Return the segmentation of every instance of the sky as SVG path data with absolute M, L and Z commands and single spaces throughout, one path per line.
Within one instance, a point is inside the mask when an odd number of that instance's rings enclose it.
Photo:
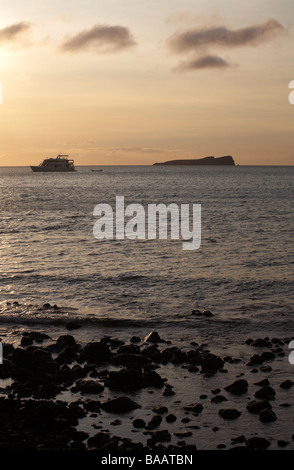
M 54 157 L 61 153 L 70 155 L 77 165 L 147 165 L 174 159 L 229 155 L 240 165 L 294 165 L 294 106 L 289 103 L 289 84 L 294 78 L 294 0 L 106 0 L 53 0 L 40 2 L 36 0 L 0 0 L 0 79 L 3 101 L 0 105 L 0 166 L 39 164 L 46 157 Z

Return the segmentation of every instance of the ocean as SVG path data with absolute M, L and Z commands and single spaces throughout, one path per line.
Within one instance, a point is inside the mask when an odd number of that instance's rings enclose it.
M 0 295 L 0 340 L 4 343 L 18 344 L 24 332 L 34 330 L 46 332 L 55 340 L 59 335 L 72 334 L 82 344 L 100 339 L 104 335 L 129 341 L 133 334 L 142 339 L 153 330 L 175 347 L 191 348 L 191 344 L 208 345 L 209 350 L 223 357 L 230 354 L 238 360 L 229 364 L 230 378 L 246 374 L 252 391 L 256 377 L 237 362 L 246 362 L 252 352 L 245 342 L 248 338 L 280 337 L 287 348 L 284 338 L 293 339 L 293 227 L 293 185 L 294 167 L 248 166 L 224 167 L 104 166 L 100 167 L 77 167 L 76 173 L 52 174 L 33 173 L 28 167 L 0 167 L 1 220 Z M 114 207 L 117 195 L 124 196 L 126 204 L 137 203 L 144 207 L 152 203 L 201 204 L 201 247 L 193 251 L 183 251 L 182 240 L 115 240 L 96 240 L 92 230 L 96 221 L 92 211 L 97 204 L 105 203 Z M 233 404 L 243 408 L 242 420 L 221 424 L 215 406 L 207 407 L 186 439 L 187 444 L 196 442 L 199 449 L 212 449 L 243 433 L 260 434 L 272 440 L 272 448 L 279 448 L 274 436 L 289 440 L 289 422 L 293 420 L 288 408 L 279 408 L 279 420 L 267 428 L 246 411 L 246 403 L 233 399 Z M 165 369 L 177 397 L 162 397 L 161 392 L 141 391 L 134 397 L 145 405 L 134 417 L 148 418 L 155 403 L 171 406 L 175 413 L 183 414 L 182 405 L 192 403 L 210 394 L 214 388 L 227 386 L 228 378 L 224 373 L 208 379 L 168 363 Z M 284 353 L 277 355 L 273 370 L 264 368 L 258 374 L 263 378 L 270 377 L 277 390 L 279 383 L 293 375 L 293 367 Z M 116 434 L 146 442 L 146 437 L 136 434 L 126 418 L 115 430 Z M 93 417 L 83 419 L 78 429 L 93 433 Z M 294 405 L 294 400 L 281 389 L 277 403 Z M 184 414 L 183 421 L 168 425 L 168 429 L 186 432 Z M 80 328 L 71 333 L 64 328 L 71 321 L 78 322 Z M 101 426 L 110 427 L 108 414 L 99 417 Z M 65 400 L 73 400 L 73 393 L 64 391 L 59 397 Z M 4 396 L 11 382 L 0 380 Z M 106 388 L 103 398 L 108 398 L 112 395 Z M 221 430 L 216 436 L 215 427 Z M 103 172 L 91 172 L 96 168 Z
M 60 316 L 116 320 L 136 323 L 153 322 L 177 328 L 194 325 L 207 327 L 207 322 L 194 317 L 191 312 L 196 309 L 212 311 L 214 317 L 209 323 L 221 329 L 222 321 L 226 325 L 240 325 L 241 330 L 266 327 L 276 330 L 292 327 L 293 287 L 293 167 L 204 167 L 104 166 L 102 172 L 91 172 L 91 167 L 78 167 L 74 174 L 52 174 L 33 173 L 28 167 L 0 168 L 1 205 L 1 319 L 16 321 L 18 315 L 11 309 L 7 310 L 7 303 L 16 301 L 27 306 L 24 315 L 50 319 L 53 312 L 35 315 L 31 312 L 29 305 L 49 303 L 63 308 Z M 96 240 L 92 232 L 96 219 L 92 214 L 96 204 L 107 203 L 114 207 L 117 194 L 125 196 L 125 204 L 136 203 L 146 206 L 151 203 L 201 204 L 201 247 L 193 251 L 182 251 L 182 240 Z

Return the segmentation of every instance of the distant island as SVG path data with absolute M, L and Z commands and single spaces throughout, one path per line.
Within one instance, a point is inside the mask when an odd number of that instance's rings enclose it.
M 209 156 L 207 157 L 195 159 L 191 159 L 173 160 L 160 163 L 155 163 L 152 165 L 229 165 L 234 166 L 235 164 L 234 160 L 232 156 L 224 156 L 215 158 L 214 156 Z

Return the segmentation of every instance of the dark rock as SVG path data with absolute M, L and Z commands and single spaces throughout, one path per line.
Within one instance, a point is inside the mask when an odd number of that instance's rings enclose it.
M 264 379 L 258 382 L 254 383 L 254 385 L 261 386 L 261 387 L 264 386 L 270 385 L 270 383 L 268 379 L 266 379 L 268 378 Z
M 249 366 L 257 365 L 258 364 L 262 364 L 263 362 L 263 361 L 260 355 L 255 354 L 251 356 L 249 362 L 246 364 Z
M 283 448 L 289 445 L 289 442 L 287 441 L 282 440 L 278 440 L 277 442 L 279 447 L 283 447 Z
M 256 338 L 251 344 L 251 346 L 258 347 L 271 347 L 271 342 L 268 340 L 260 338 Z
M 162 417 L 158 415 L 156 416 L 154 416 L 149 422 L 146 427 L 147 430 L 152 430 L 160 425 L 162 421 Z
M 49 384 L 40 385 L 37 389 L 35 395 L 37 398 L 48 399 L 56 397 L 61 391 L 62 390 L 61 387 L 53 383 L 49 383 Z
M 106 402 L 102 403 L 101 404 L 101 409 L 102 409 L 108 412 L 119 413 L 123 413 L 133 411 L 133 410 L 142 407 L 134 401 L 127 397 L 120 397 L 118 398 L 112 399 Z
M 238 443 L 242 443 L 246 442 L 246 439 L 244 435 L 240 435 L 240 436 L 231 439 L 232 443 L 233 444 Z
M 246 446 L 250 449 L 265 449 L 269 447 L 271 443 L 267 439 L 260 437 L 253 437 L 246 440 Z
M 259 415 L 260 421 L 267 423 L 270 422 L 276 421 L 277 418 L 275 413 L 272 411 L 274 410 L 268 409 L 267 408 L 260 411 Z
M 248 388 L 248 384 L 247 380 L 243 379 L 240 379 L 233 382 L 233 383 L 223 388 L 227 391 L 231 393 L 236 395 L 240 395 L 247 392 Z
M 247 345 L 251 345 L 252 344 L 254 340 L 252 338 L 248 338 L 245 342 Z
M 226 397 L 221 395 L 216 395 L 218 396 L 214 396 L 211 400 L 212 403 L 220 403 L 224 401 L 227 401 L 227 398 Z
M 263 401 L 252 401 L 248 403 L 246 407 L 249 412 L 254 414 L 258 414 L 259 413 L 263 410 L 266 409 L 270 409 L 272 408 L 270 402 L 266 400 L 261 400 Z
M 146 425 L 145 421 L 142 419 L 138 419 L 140 418 L 136 419 L 133 422 L 133 426 L 136 428 L 144 428 Z
M 201 366 L 201 370 L 203 373 L 208 372 L 213 372 L 218 370 L 222 368 L 224 364 L 224 361 L 219 357 L 213 354 L 209 353 L 204 353 L 203 355 L 202 353 L 200 360 Z
M 156 331 L 149 333 L 144 339 L 145 342 L 150 342 L 154 343 L 163 342 L 165 341 L 161 339 L 159 335 Z
M 99 364 L 110 359 L 111 353 L 107 345 L 101 342 L 92 342 L 90 343 L 89 343 L 85 346 L 83 351 L 85 356 L 85 359 L 93 364 Z
M 224 419 L 228 420 L 237 419 L 242 413 L 236 409 L 221 409 L 218 414 Z
M 118 355 L 123 354 L 140 354 L 140 347 L 137 345 L 133 344 L 125 345 L 126 344 L 122 345 L 117 349 L 117 353 Z
M 75 386 L 71 388 L 72 393 L 73 392 L 80 392 L 83 394 L 97 394 L 101 393 L 104 389 L 104 386 L 101 384 L 92 380 L 83 380 L 81 379 L 76 382 Z
M 109 377 L 105 384 L 109 387 L 110 390 L 118 390 L 127 391 L 138 390 L 145 386 L 144 378 L 140 370 L 133 368 L 131 369 L 125 369 L 118 371 L 112 371 L 109 373 Z
M 130 342 L 135 343 L 141 342 L 141 338 L 137 336 L 132 336 L 132 339 L 131 337 Z
M 276 394 L 274 390 L 271 386 L 264 386 L 255 393 L 255 397 L 259 399 L 273 400 L 275 398 L 275 394 Z
M 81 324 L 77 321 L 75 321 L 71 320 L 73 321 L 68 321 L 65 325 L 66 329 L 71 330 L 73 330 L 81 328 Z
M 118 365 L 122 365 L 126 366 L 131 365 L 136 365 L 141 366 L 146 365 L 151 363 L 150 359 L 139 354 L 132 354 L 125 353 L 121 354 L 118 354 L 114 356 L 110 359 L 111 364 Z
M 287 389 L 291 388 L 294 384 L 294 382 L 288 379 L 288 380 L 283 381 L 280 385 L 280 388 Z
M 59 350 L 61 350 L 67 346 L 77 347 L 77 344 L 73 336 L 69 335 L 63 335 L 59 337 L 56 342 L 56 345 Z
M 261 354 L 261 357 L 264 362 L 265 361 L 274 360 L 276 356 L 275 355 L 273 352 L 269 351 L 266 351 Z
M 144 375 L 144 381 L 146 386 L 149 387 L 162 388 L 164 385 L 164 381 L 156 371 L 150 370 L 151 371 L 146 371 Z
M 164 414 L 168 412 L 168 408 L 164 406 L 160 406 L 153 408 L 152 411 L 158 414 Z
M 161 431 L 157 431 L 152 435 L 152 439 L 155 443 L 162 442 L 170 442 L 171 440 L 171 436 L 168 430 L 159 430 Z
M 101 406 L 99 405 L 101 405 L 100 401 L 93 400 L 89 400 L 85 402 L 84 401 L 83 406 L 86 411 L 93 412 L 100 412 Z
M 177 419 L 177 417 L 173 414 L 168 414 L 166 417 L 166 422 L 171 423 L 176 421 Z
M 184 407 L 184 410 L 188 411 L 192 411 L 190 412 L 198 414 L 201 413 L 203 410 L 203 405 L 199 403 L 194 403 L 196 404 L 186 407 Z

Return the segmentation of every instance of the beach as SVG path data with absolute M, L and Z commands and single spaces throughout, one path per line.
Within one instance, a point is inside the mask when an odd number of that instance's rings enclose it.
M 2 422 L 1 437 L 1 450 L 21 451 L 26 450 L 68 450 L 111 452 L 115 455 L 130 451 L 171 453 L 178 452 L 185 454 L 199 450 L 294 449 L 292 421 L 294 401 L 292 390 L 292 366 L 288 361 L 290 337 L 248 337 L 240 344 L 225 348 L 195 341 L 176 340 L 162 331 L 145 331 L 141 328 L 116 329 L 117 335 L 112 335 L 113 328 L 91 327 L 82 326 L 77 322 L 67 322 L 50 330 L 43 326 L 18 325 L 18 333 L 6 339 L 2 337 L 3 351 L 3 363 L 0 368 L 0 402 Z

